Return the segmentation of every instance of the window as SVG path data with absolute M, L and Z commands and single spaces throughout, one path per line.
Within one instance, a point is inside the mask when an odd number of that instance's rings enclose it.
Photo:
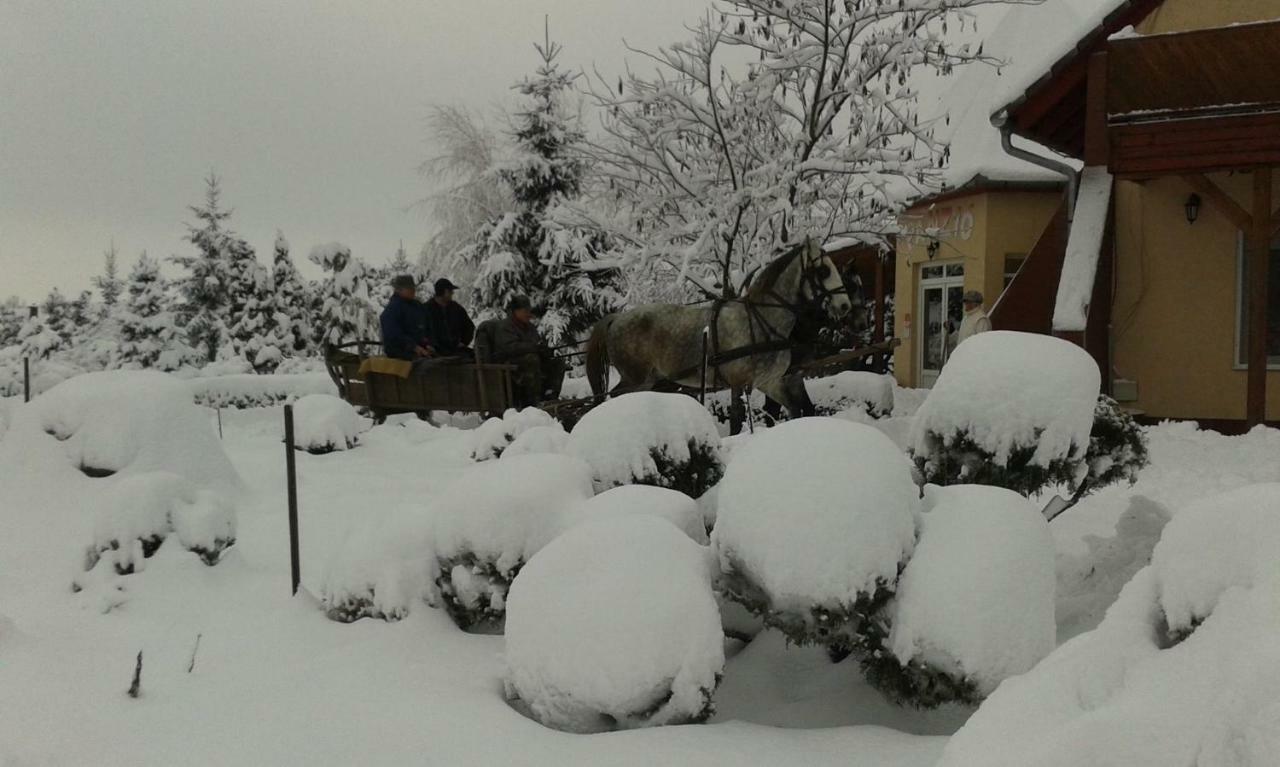
M 1027 254 L 1006 254 L 1004 262 L 1004 274 L 1003 287 L 1007 289 L 1026 261 Z
M 1280 368 L 1280 240 L 1272 243 L 1268 273 L 1268 340 L 1267 344 L 1268 366 Z M 1237 280 L 1238 291 L 1237 342 L 1237 364 L 1242 367 L 1247 365 L 1249 341 L 1249 324 L 1248 319 L 1250 282 L 1247 278 L 1247 264 L 1241 237 L 1238 257 Z

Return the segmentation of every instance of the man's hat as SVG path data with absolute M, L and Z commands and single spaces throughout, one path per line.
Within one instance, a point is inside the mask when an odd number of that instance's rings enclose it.
M 967 291 L 963 297 L 963 302 L 971 304 L 980 305 L 984 303 L 984 298 L 983 294 L 977 291 Z
M 436 295 L 442 295 L 447 292 L 456 290 L 459 288 L 447 278 L 439 278 L 434 284 L 434 290 Z
M 408 288 L 412 288 L 416 289 L 416 281 L 412 275 L 403 274 L 394 277 L 391 282 L 391 286 L 396 290 Z
M 521 295 L 517 295 L 512 297 L 508 303 L 507 310 L 509 312 L 513 312 L 519 309 L 532 309 L 532 305 L 530 300 L 527 296 Z

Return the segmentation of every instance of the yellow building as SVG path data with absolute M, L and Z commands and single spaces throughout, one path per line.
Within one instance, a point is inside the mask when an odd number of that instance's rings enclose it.
M 946 200 L 973 221 L 972 235 L 960 241 L 921 210 L 925 237 L 912 230 L 899 246 L 899 306 L 908 295 L 919 303 L 924 264 L 965 261 L 964 285 L 993 296 L 994 269 L 1023 243 L 1034 242 L 1016 280 L 994 307 L 994 325 L 1054 333 L 1084 345 L 1100 363 L 1107 388 L 1126 405 L 1152 418 L 1195 419 L 1223 429 L 1255 424 L 1280 411 L 1280 252 L 1277 247 L 1280 150 L 1280 71 L 1264 64 L 1280 49 L 1280 0 L 1102 0 L 1097 20 L 1066 56 L 1026 78 L 1031 83 L 995 114 L 990 132 L 1044 148 L 1045 165 L 1061 164 L 1073 194 L 1057 215 L 1053 195 L 1011 197 L 990 192 Z M 910 328 L 902 317 L 898 335 L 910 334 L 897 359 L 899 376 L 908 386 L 928 382 L 919 365 L 922 307 L 912 306 Z M 930 226 L 942 234 L 929 259 Z M 1032 220 L 1042 222 L 1036 237 L 1023 232 Z

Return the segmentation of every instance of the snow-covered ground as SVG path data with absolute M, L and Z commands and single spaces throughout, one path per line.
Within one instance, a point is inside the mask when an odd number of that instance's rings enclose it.
M 727 641 L 724 677 L 715 695 L 717 712 L 710 723 L 578 736 L 546 728 L 514 709 L 503 697 L 503 637 L 460 632 L 442 610 L 416 606 L 399 622 L 365 619 L 348 625 L 328 620 L 317 601 L 329 564 L 346 542 L 377 524 L 423 508 L 472 462 L 473 431 L 403 420 L 368 430 L 354 449 L 317 456 L 298 451 L 303 594 L 290 597 L 281 409 L 222 410 L 223 448 L 245 485 L 236 500 L 235 543 L 213 568 L 179 546 L 164 546 L 135 575 L 99 577 L 74 594 L 106 479 L 89 477 L 69 466 L 54 470 L 13 458 L 0 465 L 0 765 L 91 764 L 325 764 L 874 765 L 884 767 L 933 765 L 972 711 L 954 705 L 923 713 L 890 705 L 869 687 L 851 662 L 834 666 L 821 649 L 787 647 L 780 635 L 767 630 L 748 645 Z M 1199 499 L 1248 484 L 1280 481 L 1280 432 L 1265 429 L 1232 439 L 1179 424 L 1149 429 L 1152 462 L 1134 487 L 1112 487 L 1089 498 L 1050 526 L 1058 556 L 1058 640 L 1093 629 L 1128 578 L 1146 561 L 1166 519 Z M 897 390 L 895 416 L 874 423 L 905 448 L 922 392 Z M 13 439 L 20 405 L 0 400 L 0 423 Z M 139 651 L 143 655 L 140 698 L 127 696 Z M 752 438 L 728 440 L 726 454 Z M 1122 517 L 1122 538 L 1112 538 Z M 865 412 L 847 416 L 865 423 Z

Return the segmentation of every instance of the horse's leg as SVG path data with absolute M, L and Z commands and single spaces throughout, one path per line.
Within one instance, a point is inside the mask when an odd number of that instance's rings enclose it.
M 798 418 L 816 415 L 816 410 L 807 394 L 802 378 L 798 376 L 765 379 L 757 382 L 756 387 L 766 394 L 766 396 L 778 402 L 787 409 L 790 418 Z

